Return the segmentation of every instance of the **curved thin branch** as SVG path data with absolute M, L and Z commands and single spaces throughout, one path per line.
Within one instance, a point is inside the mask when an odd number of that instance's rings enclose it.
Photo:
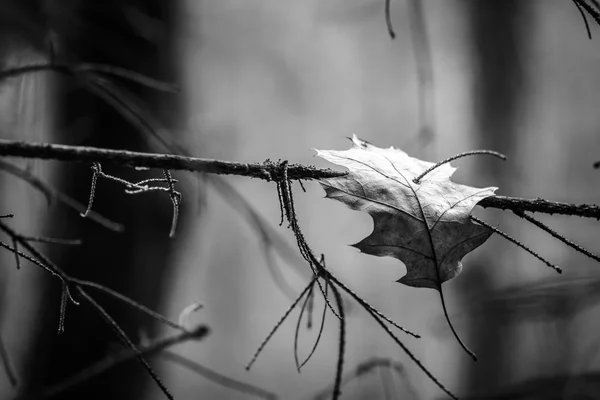
M 391 39 L 395 39 L 396 35 L 394 31 L 391 19 L 390 11 L 391 5 L 390 6 L 391 0 L 385 0 L 385 15 L 386 25 L 388 30 L 389 36 L 390 34 Z

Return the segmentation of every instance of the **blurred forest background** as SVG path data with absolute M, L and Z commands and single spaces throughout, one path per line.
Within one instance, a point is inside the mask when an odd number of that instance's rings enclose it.
M 486 157 L 461 160 L 455 180 L 475 186 L 499 186 L 498 194 L 579 203 L 599 203 L 600 177 L 592 165 L 600 156 L 597 128 L 600 124 L 600 28 L 590 27 L 597 38 L 589 41 L 577 7 L 569 0 L 503 0 L 391 1 L 391 18 L 397 38 L 392 41 L 385 25 L 383 0 L 279 0 L 161 1 L 1 0 L 0 5 L 0 61 L 3 68 L 49 61 L 102 63 L 120 66 L 182 86 L 179 94 L 165 94 L 123 82 L 115 85 L 89 77 L 77 80 L 47 71 L 3 81 L 0 86 L 0 138 L 158 152 L 168 151 L 145 132 L 149 123 L 194 156 L 248 162 L 269 159 L 329 167 L 312 149 L 346 149 L 352 133 L 380 147 L 397 146 L 416 156 L 433 162 L 466 150 L 485 148 L 508 154 L 506 164 Z M 79 247 L 43 246 L 49 257 L 75 277 L 100 282 L 174 319 L 192 301 L 205 305 L 193 318 L 210 326 L 212 334 L 203 341 L 181 345 L 172 350 L 225 375 L 275 392 L 283 399 L 311 399 L 333 383 L 337 350 L 337 323 L 330 313 L 319 350 L 298 375 L 294 365 L 292 346 L 297 311 L 277 333 L 250 372 L 244 369 L 256 348 L 292 301 L 269 267 L 265 252 L 296 294 L 306 284 L 307 268 L 295 252 L 274 252 L 248 217 L 247 211 L 225 185 L 186 173 L 175 173 L 184 196 L 176 238 L 168 239 L 172 211 L 168 195 L 128 196 L 113 182 L 100 181 L 93 209 L 127 227 L 123 233 L 111 232 L 59 204 L 48 207 L 43 196 L 16 177 L 0 172 L 0 214 L 16 214 L 9 223 L 24 234 L 84 239 Z M 406 272 L 399 260 L 362 255 L 350 246 L 371 232 L 372 218 L 325 199 L 317 183 L 306 183 L 307 193 L 296 190 L 297 213 L 307 240 L 337 276 L 392 319 L 423 336 L 420 340 L 400 337 L 446 386 L 463 398 L 580 399 L 600 395 L 598 319 L 599 267 L 511 213 L 477 210 L 478 215 L 520 239 L 565 270 L 561 277 L 520 249 L 495 236 L 464 260 L 464 273 L 444 287 L 450 314 L 461 336 L 480 358 L 474 364 L 457 345 L 444 319 L 437 292 L 406 287 L 394 282 Z M 13 399 L 18 390 L 35 390 L 59 381 L 119 349 L 115 335 L 87 306 L 69 307 L 64 335 L 56 335 L 61 285 L 28 263 L 16 271 L 13 254 L 2 251 L 0 275 L 0 333 L 21 381 L 15 390 L 0 373 L 0 399 Z M 358 307 L 349 308 L 346 372 L 375 357 L 391 358 L 402 368 L 373 370 L 344 385 L 344 399 L 440 399 L 445 396 Z M 65 399 L 160 399 L 164 396 L 137 362 L 129 362 L 58 396 Z M 149 360 L 178 399 L 245 399 L 251 396 L 225 388 L 158 356 Z M 279 226 L 279 209 L 275 186 L 259 180 L 224 178 L 271 226 L 287 249 L 295 249 L 292 232 Z M 11 159 L 85 204 L 89 194 L 91 172 L 85 165 Z M 97 299 L 135 341 L 165 335 L 168 329 L 110 298 L 98 294 Z M 592 252 L 600 252 L 597 221 L 557 216 L 542 219 Z M 106 167 L 107 172 L 133 181 L 154 176 L 156 172 Z M 317 332 L 301 330 L 300 353 L 307 355 Z

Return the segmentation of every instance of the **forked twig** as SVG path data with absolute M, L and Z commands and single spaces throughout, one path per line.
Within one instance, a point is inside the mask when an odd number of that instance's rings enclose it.
M 249 370 L 255 362 L 262 351 L 266 345 L 270 340 L 279 327 L 280 327 L 290 314 L 297 305 L 308 292 L 311 288 L 315 282 L 316 278 L 313 278 L 310 282 L 295 300 L 288 308 L 284 314 L 275 325 L 272 329 L 267 336 L 259 346 L 249 363 L 245 366 L 246 370 Z
M 42 268 L 60 280 L 63 285 L 59 326 L 59 331 L 64 330 L 64 323 L 66 307 L 65 299 L 70 299 L 71 302 L 77 305 L 80 304 L 71 295 L 68 285 L 72 285 L 77 291 L 99 314 L 105 322 L 111 326 L 121 341 L 129 347 L 136 355 L 138 359 L 151 375 L 166 396 L 172 398 L 169 392 L 144 359 L 142 355 L 137 348 L 120 327 L 104 309 L 90 296 L 82 289 L 85 285 L 96 288 L 145 312 L 163 322 L 167 321 L 169 325 L 187 331 L 178 325 L 169 321 L 165 318 L 128 298 L 109 289 L 101 285 L 80 280 L 73 278 L 67 274 L 24 238 L 0 220 L 0 230 L 4 232 L 12 239 L 31 254 L 31 256 L 24 253 L 0 241 L 0 246 L 28 260 Z

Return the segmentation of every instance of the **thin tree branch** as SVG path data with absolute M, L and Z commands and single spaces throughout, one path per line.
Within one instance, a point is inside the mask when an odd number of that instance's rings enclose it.
M 281 170 L 281 163 L 276 163 L 269 160 L 262 163 L 242 163 L 182 156 L 177 155 L 136 152 L 89 147 L 61 145 L 45 143 L 33 143 L 0 139 L 0 156 L 5 156 L 78 162 L 102 162 L 125 166 L 194 171 L 199 172 L 228 175 L 236 175 L 263 179 L 268 181 L 277 180 Z M 600 206 L 591 204 L 576 204 L 550 201 L 539 198 L 535 199 L 529 199 L 501 196 L 491 196 L 480 201 L 478 205 L 484 208 L 493 208 L 505 210 L 576 216 L 600 219 Z M 347 172 L 341 172 L 328 169 L 320 169 L 310 165 L 288 164 L 287 169 L 288 179 L 319 179 L 345 176 Z
M 136 152 L 89 147 L 61 145 L 45 143 L 33 143 L 0 139 L 0 156 L 7 156 L 75 162 L 97 162 L 125 166 L 155 168 L 174 170 L 183 170 L 208 173 L 230 175 L 238 175 L 264 179 L 268 181 L 272 180 L 272 176 L 277 176 L 280 170 L 280 164 L 269 161 L 262 163 L 242 163 L 182 156 L 178 155 Z M 305 179 L 328 178 L 344 176 L 346 172 L 339 172 L 328 169 L 319 169 L 315 167 L 295 164 L 289 164 L 288 169 L 288 179 Z
M 576 204 L 559 202 L 555 202 L 539 198 L 533 199 L 529 199 L 501 196 L 490 196 L 480 201 L 478 205 L 484 208 L 494 208 L 504 210 L 519 211 L 523 211 L 535 213 L 554 214 L 576 216 L 587 218 L 594 218 L 600 221 L 600 206 L 592 204 Z

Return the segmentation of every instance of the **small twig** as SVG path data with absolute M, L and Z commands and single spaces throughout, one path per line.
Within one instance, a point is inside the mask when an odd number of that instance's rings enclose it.
M 29 242 L 36 242 L 50 244 L 66 245 L 75 246 L 81 245 L 84 242 L 80 239 L 67 239 L 47 237 L 20 236 L 22 239 Z
M 339 319 L 340 329 L 338 345 L 338 357 L 336 369 L 336 373 L 333 390 L 333 400 L 338 400 L 341 395 L 341 390 L 343 373 L 346 339 L 346 321 L 344 308 L 342 298 L 338 289 L 332 284 L 331 287 L 338 310 L 341 318 Z
M 79 286 L 77 288 L 78 292 L 86 301 L 92 305 L 94 309 L 114 331 L 123 344 L 130 349 L 133 355 L 146 370 L 157 385 L 169 400 L 174 400 L 173 396 L 165 385 L 145 359 L 139 348 L 131 341 L 127 335 L 102 306 L 101 306 Z
M 59 319 L 58 334 L 63 334 L 65 329 L 66 312 L 69 296 L 69 292 L 67 283 L 63 281 L 62 286 L 61 297 L 59 315 Z
M 577 0 L 572 0 L 573 2 L 576 6 L 584 22 L 587 34 L 589 39 L 591 40 L 592 38 L 591 30 L 590 29 L 585 13 L 583 9 L 579 4 Z
M 0 230 L 5 232 L 9 237 L 13 238 L 25 249 L 33 255 L 32 257 L 17 250 L 19 255 L 37 265 L 64 282 L 68 282 L 73 284 L 78 287 L 82 286 L 96 289 L 141 311 L 154 318 L 160 322 L 175 329 L 186 331 L 185 328 L 169 320 L 160 314 L 125 296 L 103 285 L 96 283 L 74 278 L 68 275 L 63 271 L 47 257 L 35 247 L 25 240 L 12 229 L 0 220 Z M 13 253 L 15 249 L 0 241 L 0 247 L 4 247 Z M 72 298 L 69 291 L 69 287 L 67 284 L 67 292 L 71 301 L 75 304 L 80 304 Z
M 322 334 L 324 330 L 326 314 L 327 314 L 327 304 L 324 302 L 323 310 L 321 320 L 319 331 L 316 339 L 315 340 L 313 347 L 308 355 L 303 362 L 299 365 L 298 370 L 300 370 L 311 358 L 315 352 L 322 336 Z M 327 294 L 327 290 L 330 285 L 327 285 L 325 289 Z M 311 299 L 315 297 L 313 295 L 313 297 Z
M 520 247 L 529 253 L 536 258 L 544 263 L 549 267 L 553 269 L 560 274 L 563 270 L 549 261 L 516 239 L 495 227 L 491 225 L 472 215 L 469 217 L 474 221 L 490 229 L 502 237 L 506 239 Z
M 325 270 L 323 255 L 321 262 L 317 261 L 312 251 L 306 242 L 298 223 L 294 206 L 294 199 L 291 184 L 288 175 L 288 162 L 284 160 L 281 164 L 281 173 L 277 175 L 278 179 L 277 183 L 280 187 L 278 194 L 281 194 L 280 198 L 281 206 L 285 212 L 285 215 L 289 223 L 289 227 L 294 233 L 298 248 L 302 256 L 308 264 L 312 272 L 321 293 L 327 305 L 334 315 L 339 319 L 340 317 L 331 305 L 327 296 L 318 278 L 322 276 L 322 271 Z
M 165 325 L 177 330 L 185 332 L 187 329 L 181 325 L 171 321 L 159 313 L 152 310 L 141 304 L 118 292 L 103 285 L 97 283 L 74 278 L 70 278 L 69 281 L 84 287 L 89 287 L 100 291 L 144 313 L 162 323 Z
M 599 26 L 600 24 L 600 10 L 598 10 L 598 4 L 596 1 L 592 1 L 592 2 L 597 9 L 595 9 L 589 5 L 586 1 L 582 0 L 573 0 L 576 4 L 577 5 L 588 13 L 595 21 Z
M 368 309 L 366 310 L 372 317 L 382 328 L 402 349 L 421 370 L 443 391 L 450 396 L 453 400 L 458 400 L 458 397 L 448 390 L 421 362 L 394 334 L 375 313 Z
M 102 173 L 101 168 L 101 164 L 98 162 L 94 162 L 91 168 L 93 172 L 91 184 L 90 194 L 88 204 L 85 212 L 81 213 L 81 217 L 87 217 L 91 211 L 96 190 L 97 180 L 98 175 Z
M 314 289 L 314 285 L 312 285 L 302 305 L 298 318 L 294 336 L 294 359 L 296 367 L 298 372 L 300 372 L 300 365 L 298 355 L 298 350 L 299 334 L 301 322 L 308 303 L 311 298 Z
M 307 192 L 305 187 L 302 181 L 303 180 L 298 180 L 298 182 L 303 192 L 305 193 Z
M 316 278 L 313 278 L 310 282 L 291 305 L 288 308 L 282 317 L 277 322 L 273 328 L 259 346 L 252 358 L 245 368 L 249 370 L 255 362 L 262 351 L 266 345 L 270 340 L 279 327 L 280 327 L 290 314 L 297 305 L 308 292 L 315 282 Z
M 470 151 L 462 153 L 456 155 L 443 160 L 428 168 L 422 173 L 413 179 L 414 183 L 418 184 L 423 177 L 432 171 L 440 166 L 450 162 L 456 159 L 468 156 L 475 155 L 491 155 L 499 158 L 503 160 L 507 159 L 505 155 L 494 151 L 488 150 L 477 150 L 473 151 Z
M 467 346 L 463 341 L 456 331 L 450 319 L 448 314 L 444 296 L 442 290 L 441 286 L 440 284 L 439 292 L 441 300 L 442 307 L 445 318 L 454 336 L 460 345 L 465 351 L 473 360 L 473 361 L 477 361 L 477 357 L 475 353 L 467 347 Z
M 7 214 L 3 215 L 0 215 L 0 218 L 13 218 L 14 216 L 14 214 Z
M 307 321 L 306 326 L 307 330 L 313 329 L 312 328 L 312 320 L 314 308 L 314 304 L 315 298 L 314 291 L 309 292 L 309 297 L 307 311 Z M 326 303 L 325 306 L 326 308 Z
M 203 305 L 195 302 L 190 304 L 183 309 L 179 315 L 178 322 L 179 326 L 186 327 L 190 326 L 190 321 L 189 321 L 192 314 L 202 309 L 203 309 Z
M 396 37 L 395 33 L 393 29 L 390 12 L 391 4 L 390 6 L 391 0 L 385 0 L 385 18 L 388 31 L 389 34 L 392 40 Z
M 367 311 L 376 315 L 383 320 L 405 333 L 416 338 L 421 338 L 421 336 L 399 325 L 376 309 L 355 293 L 337 278 L 329 271 L 327 271 L 328 278 L 353 298 Z
M 14 248 L 14 252 L 16 267 L 17 271 L 21 269 L 20 256 L 19 257 L 18 243 L 15 237 L 11 238 L 13 247 Z
M 578 252 L 583 254 L 596 261 L 600 262 L 600 258 L 598 255 L 594 254 L 555 231 L 551 228 L 543 223 L 521 211 L 513 211 L 516 215 L 530 222 L 539 228 L 550 234 L 552 236 L 561 241 Z
M 173 214 L 171 227 L 169 235 L 170 238 L 174 238 L 177 225 L 179 212 L 179 205 L 181 201 L 181 193 L 175 190 L 175 184 L 170 172 L 168 169 L 164 169 L 163 172 L 169 187 L 169 192 L 171 199 L 173 207 Z
M 7 244 L 1 241 L 0 242 L 0 246 L 12 252 L 19 257 L 24 258 L 31 262 L 40 267 L 52 275 L 58 278 L 64 282 L 65 278 L 55 271 L 49 266 L 39 261 L 35 258 L 30 256 Z M 17 264 L 19 269 L 21 267 Z M 18 239 L 16 239 L 16 240 L 18 244 Z

